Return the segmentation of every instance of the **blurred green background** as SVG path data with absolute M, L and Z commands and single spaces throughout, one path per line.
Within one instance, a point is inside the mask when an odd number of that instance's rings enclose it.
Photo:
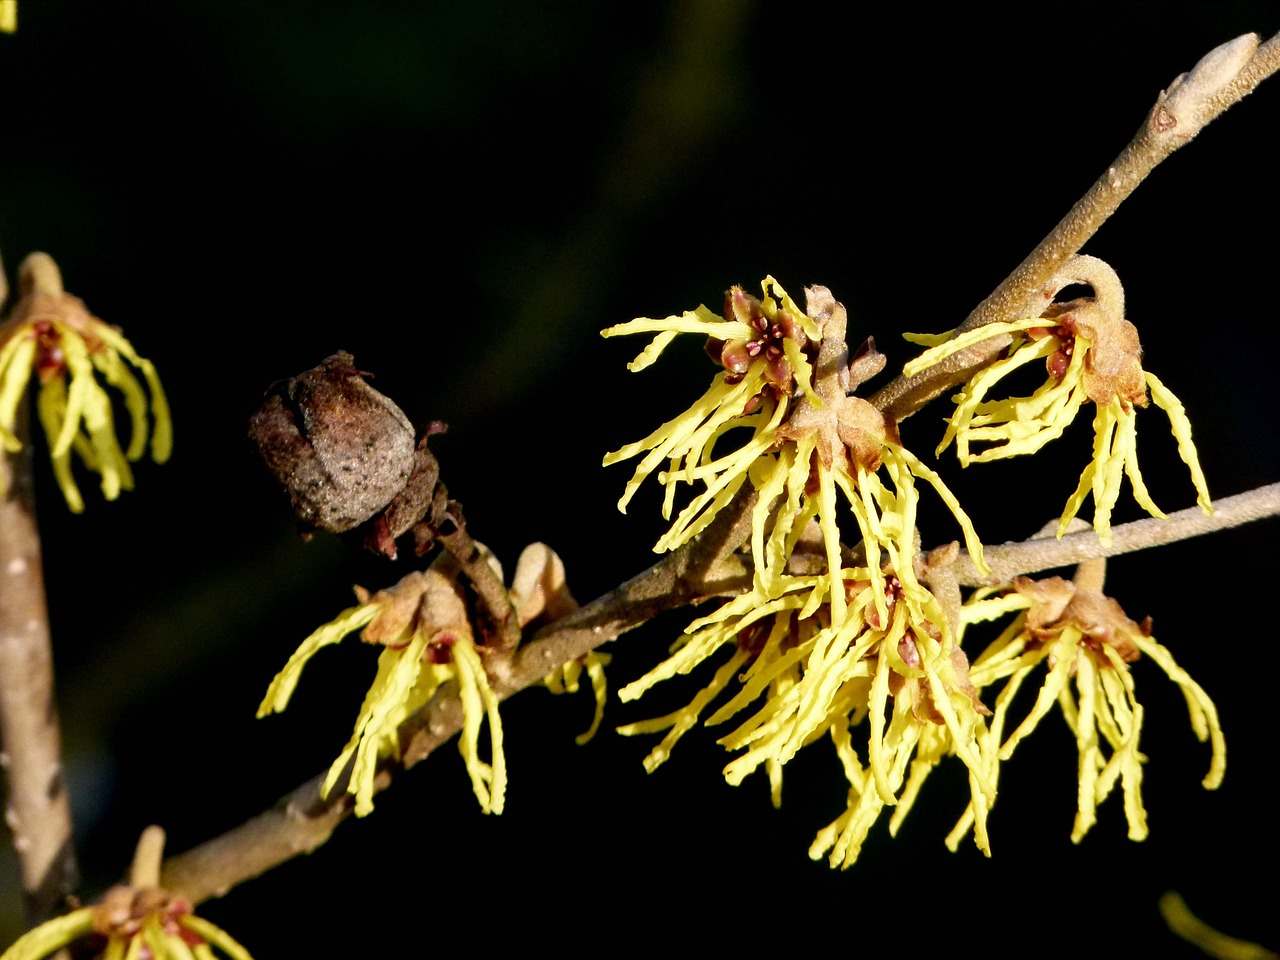
M 563 555 L 575 595 L 586 602 L 647 566 L 661 526 L 656 488 L 641 492 L 625 518 L 613 507 L 632 468 L 600 469 L 600 457 L 683 409 L 714 371 L 690 341 L 638 376 L 624 368 L 643 342 L 601 341 L 596 331 L 624 319 L 678 312 L 772 273 L 793 292 L 822 282 L 850 307 L 852 329 L 874 335 L 895 365 L 911 356 L 899 332 L 950 329 L 1015 266 L 1126 143 L 1161 89 L 1211 47 L 1245 31 L 1276 32 L 1280 13 L 1273 3 L 1059 5 L 1052 30 L 980 5 L 873 5 L 856 14 L 809 3 L 373 2 L 21 2 L 19 33 L 0 37 L 0 247 L 10 272 L 31 249 L 53 253 L 71 290 L 158 365 L 177 421 L 174 460 L 137 470 L 138 490 L 106 505 L 86 479 L 87 515 L 69 517 L 40 458 L 42 522 L 64 732 L 88 896 L 117 879 L 143 826 L 165 825 L 174 853 L 239 823 L 326 766 L 347 738 L 374 661 L 356 642 L 318 657 L 283 717 L 253 720 L 264 687 L 302 637 L 350 603 L 350 584 L 385 587 L 403 572 L 324 537 L 302 544 L 243 433 L 264 387 L 345 348 L 418 423 L 442 418 L 451 428 L 433 447 L 475 533 L 512 568 L 522 545 L 544 539 Z M 511 783 L 504 816 L 482 817 L 452 747 L 400 778 L 366 821 L 345 823 L 328 845 L 202 908 L 263 959 L 431 951 L 440 937 L 497 954 L 531 945 L 596 950 L 682 938 L 713 948 L 872 948 L 1020 957 L 1043 941 L 1105 957 L 1141 947 L 1166 957 L 1197 955 L 1164 932 L 1154 902 L 1172 886 L 1208 921 L 1254 939 L 1280 943 L 1270 884 L 1247 879 L 1278 856 L 1271 790 L 1274 522 L 1112 562 L 1109 588 L 1218 701 L 1231 758 L 1221 790 L 1200 789 L 1210 756 L 1192 737 L 1181 696 L 1153 664 L 1138 664 L 1151 839 L 1130 844 L 1117 795 L 1083 844 L 1072 846 L 1076 753 L 1066 726 L 1053 717 L 1004 769 L 991 825 L 994 859 L 941 844 L 967 797 L 958 763 L 936 774 L 895 840 L 881 820 L 854 869 L 836 874 L 805 856 L 812 835 L 844 809 L 845 788 L 833 750 L 819 743 L 788 768 L 782 811 L 771 809 L 763 779 L 729 789 L 718 773 L 727 758 L 705 731 L 692 733 L 653 777 L 639 764 L 651 743 L 607 733 L 578 749 L 592 704 L 532 690 L 503 705 Z M 1275 152 L 1280 80 L 1271 81 L 1159 169 L 1086 248 L 1118 269 L 1152 369 L 1185 401 L 1215 496 L 1278 479 Z M 990 543 L 1025 536 L 1058 513 L 1089 453 L 1087 420 L 1035 462 L 943 471 Z M 1173 510 L 1195 499 L 1161 413 L 1140 416 L 1144 471 L 1156 501 Z M 614 644 L 614 689 L 652 666 L 689 617 L 676 614 Z M 706 676 L 607 713 L 607 728 L 685 703 Z M 939 438 L 939 408 L 905 423 L 903 439 L 924 456 Z M 16 936 L 18 897 L 5 861 L 0 943 Z M 926 510 L 922 529 L 935 544 L 958 535 L 940 507 Z

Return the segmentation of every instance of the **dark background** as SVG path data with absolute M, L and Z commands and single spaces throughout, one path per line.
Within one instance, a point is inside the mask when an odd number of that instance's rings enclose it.
M 175 853 L 237 824 L 326 766 L 346 740 L 374 661 L 356 642 L 318 657 L 283 717 L 253 719 L 266 684 L 305 634 L 349 604 L 351 583 L 383 587 L 403 573 L 324 537 L 302 544 L 243 433 L 265 385 L 346 348 L 415 422 L 443 418 L 451 428 L 434 446 L 474 531 L 512 568 L 523 544 L 544 539 L 562 554 L 578 599 L 589 600 L 647 566 L 661 526 L 656 485 L 641 492 L 625 518 L 613 506 L 633 468 L 600 469 L 600 457 L 683 409 L 713 372 L 690 339 L 639 376 L 624 367 L 645 341 L 601 341 L 595 331 L 624 319 L 678 312 L 772 273 L 793 292 L 823 282 L 850 308 L 852 330 L 875 334 L 895 365 L 911 356 L 899 332 L 952 328 L 1039 240 L 1130 138 L 1161 88 L 1213 46 L 1245 31 L 1276 32 L 1280 17 L 1273 3 L 1055 5 L 1049 26 L 957 4 L 942 14 L 899 3 L 836 16 L 811 3 L 227 2 L 80 3 L 22 0 L 18 34 L 0 37 L 0 243 L 10 272 L 31 249 L 53 253 L 73 291 L 157 364 L 173 404 L 177 446 L 167 467 L 139 466 L 136 491 L 106 505 L 85 476 L 86 515 L 68 516 L 40 453 L 42 529 L 68 762 L 89 897 L 119 876 L 144 825 L 164 824 Z M 1137 665 L 1151 839 L 1129 843 L 1118 795 L 1080 846 L 1070 844 L 1077 753 L 1055 715 L 1004 769 L 991 825 L 994 859 L 941 845 L 967 794 L 958 762 L 937 773 L 895 840 L 881 818 L 854 869 L 837 874 L 805 857 L 812 835 L 844 809 L 845 787 L 831 748 L 818 743 L 788 767 L 783 810 L 771 809 L 762 777 L 730 789 L 718 774 L 727 758 L 706 732 L 692 732 L 652 778 L 639 765 L 652 740 L 602 735 L 578 749 L 591 701 L 528 691 L 502 707 L 511 783 L 504 816 L 481 816 L 454 748 L 443 749 L 378 798 L 376 815 L 342 825 L 329 845 L 201 908 L 263 959 L 430 951 L 455 938 L 493 954 L 532 945 L 597 950 L 625 944 L 868 948 L 1019 957 L 1042 941 L 1103 957 L 1140 946 L 1166 957 L 1197 955 L 1162 930 L 1154 901 L 1175 887 L 1206 920 L 1246 937 L 1279 943 L 1268 871 L 1277 855 L 1273 794 L 1274 520 L 1111 563 L 1109 588 L 1216 698 L 1229 744 L 1228 776 L 1216 794 L 1200 789 L 1210 753 L 1193 739 L 1180 693 L 1152 663 Z M 1086 248 L 1118 269 L 1152 369 L 1185 401 L 1215 496 L 1280 478 L 1275 442 L 1276 127 L 1280 82 L 1274 79 L 1159 169 Z M 944 472 L 990 543 L 1025 536 L 1059 512 L 1089 454 L 1088 419 L 1037 460 Z M 1171 510 L 1195 501 L 1162 413 L 1140 415 L 1144 471 L 1156 500 Z M 614 645 L 613 689 L 647 670 L 688 620 L 677 614 Z M 707 675 L 607 713 L 607 728 L 685 703 Z M 939 410 L 906 423 L 903 440 L 925 455 L 937 440 Z M 926 540 L 957 535 L 937 509 L 923 517 Z M 17 892 L 9 886 L 2 942 L 16 935 Z M 1137 516 L 1126 489 L 1117 520 Z

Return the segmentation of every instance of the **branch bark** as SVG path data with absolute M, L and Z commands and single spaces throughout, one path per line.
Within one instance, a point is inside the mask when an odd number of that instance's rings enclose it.
M 507 673 L 490 679 L 500 700 L 535 684 L 554 669 L 666 611 L 713 596 L 740 591 L 750 585 L 750 572 L 730 555 L 748 537 L 754 494 L 747 494 L 722 510 L 705 532 L 617 588 L 539 631 L 515 656 Z M 326 800 L 319 793 L 326 774 L 321 773 L 289 793 L 268 810 L 233 829 L 165 862 L 160 885 L 172 894 L 183 896 L 194 904 L 224 894 L 238 884 L 326 842 L 336 826 L 354 809 L 350 795 L 335 789 Z M 432 701 L 401 727 L 401 762 L 395 769 L 409 769 L 462 729 L 463 715 L 455 683 L 443 686 Z M 382 769 L 376 782 L 379 791 L 391 783 L 392 767 Z
M 1063 536 L 1060 540 L 1049 536 L 984 548 L 983 555 L 991 570 L 990 576 L 982 574 L 966 552 L 961 552 L 952 569 L 959 582 L 966 586 L 996 586 L 1009 582 L 1012 578 L 1168 544 L 1280 514 L 1280 483 L 1273 483 L 1247 492 L 1213 501 L 1213 515 L 1206 515 L 1196 506 L 1169 514 L 1166 519 L 1146 518 L 1112 528 L 1113 542 L 1105 547 L 1092 529 Z
M 1280 35 L 1259 47 L 1253 34 L 1216 48 L 1160 95 L 1137 135 L 1097 182 L 1011 275 L 967 317 L 960 332 L 996 321 L 1038 316 L 1045 307 L 1044 285 L 1088 239 L 1157 164 L 1280 67 Z M 753 495 L 726 508 L 706 532 L 626 583 L 542 630 L 518 651 L 504 674 L 490 678 L 500 699 L 539 682 L 547 673 L 661 613 L 714 595 L 739 591 L 750 583 L 750 569 L 732 550 L 746 538 Z M 163 887 L 197 904 L 323 843 L 353 806 L 345 793 L 320 799 L 321 774 L 291 792 L 263 815 L 166 862 L 162 874 Z M 1144 520 L 1112 528 L 1112 545 L 1104 547 L 1093 532 L 987 548 L 992 576 L 981 576 L 966 555 L 956 559 L 956 580 L 965 585 L 1000 583 L 1014 576 L 1170 542 L 1280 513 L 1279 484 L 1215 503 L 1215 516 L 1205 517 L 1196 509 L 1180 511 L 1166 521 Z M 878 408 L 899 421 L 991 361 L 1007 346 L 1008 338 L 991 338 L 909 379 L 899 377 L 870 399 Z M 401 728 L 402 769 L 414 765 L 452 737 L 463 725 L 456 687 L 449 685 Z M 389 767 L 380 774 L 379 790 L 391 781 Z
M 555 667 L 580 657 L 659 614 L 713 596 L 735 594 L 750 585 L 751 572 L 746 560 L 731 552 L 748 534 L 751 500 L 727 510 L 706 533 L 617 588 L 546 627 L 520 648 L 510 673 L 493 681 L 502 700 L 538 682 Z M 336 792 L 326 801 L 318 793 L 325 774 L 320 774 L 293 790 L 269 810 L 226 833 L 165 862 L 161 886 L 198 904 L 303 853 L 309 853 L 324 843 L 353 807 L 347 794 Z M 1206 517 L 1197 506 L 1170 515 L 1167 520 L 1145 519 L 1112 527 L 1112 545 L 1104 547 L 1091 529 L 1056 540 L 1051 537 L 987 548 L 984 552 L 993 574 L 983 577 L 966 553 L 951 565 L 958 581 L 966 586 L 997 585 L 1018 576 L 1161 545 L 1280 514 L 1280 482 L 1215 502 L 1215 514 Z M 463 717 L 456 690 L 451 684 L 401 729 L 403 770 L 415 765 L 459 732 Z M 392 780 L 392 769 L 381 772 L 377 787 L 382 790 Z
M 55 701 L 51 645 L 39 536 L 35 514 L 28 404 L 21 403 L 14 430 L 23 447 L 15 453 L 0 450 L 0 644 L 0 763 L 7 774 L 6 818 L 20 865 L 25 921 L 30 928 L 61 913 L 78 880 L 69 801 L 62 768 L 59 724 Z
M 1160 162 L 1189 142 L 1209 123 L 1253 90 L 1264 79 L 1280 69 L 1280 34 L 1259 46 L 1256 34 L 1247 34 L 1211 50 L 1189 73 L 1181 75 L 1159 96 L 1133 139 L 1086 193 L 1012 273 L 972 311 L 954 333 L 961 333 L 987 324 L 1040 316 L 1056 292 L 1046 287 L 1062 265 L 1081 248 Z M 980 342 L 909 378 L 900 376 L 879 390 L 870 401 L 884 412 L 899 421 L 918 411 L 928 402 L 994 361 L 1011 342 L 1007 334 Z

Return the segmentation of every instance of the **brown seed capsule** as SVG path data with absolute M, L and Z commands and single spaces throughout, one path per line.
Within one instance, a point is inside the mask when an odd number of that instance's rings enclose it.
M 340 351 L 298 376 L 273 384 L 250 420 L 249 435 L 257 446 L 267 468 L 285 490 L 299 519 L 312 527 L 336 533 L 347 531 L 372 518 L 403 491 L 415 467 L 415 432 L 407 417 L 395 403 L 366 383 L 350 354 Z

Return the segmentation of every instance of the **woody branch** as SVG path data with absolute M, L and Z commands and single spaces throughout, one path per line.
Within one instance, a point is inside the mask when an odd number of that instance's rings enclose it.
M 1071 211 L 995 291 L 976 307 L 958 330 L 1039 315 L 1046 305 L 1045 286 L 1068 258 L 1074 255 L 1147 175 L 1163 160 L 1280 67 L 1280 35 L 1260 45 L 1252 33 L 1216 48 L 1160 95 L 1135 137 Z M 543 676 L 660 613 L 714 595 L 739 592 L 749 581 L 751 571 L 734 551 L 746 536 L 750 504 L 741 496 L 704 534 L 619 587 L 542 630 L 518 651 L 512 667 L 494 686 L 501 699 L 540 681 Z M 319 798 L 320 775 L 292 791 L 267 812 L 165 863 L 162 883 L 169 889 L 196 902 L 218 895 L 297 854 L 318 848 L 350 810 L 350 799 L 341 793 Z M 1167 521 L 1145 520 L 1113 527 L 1113 543 L 1104 547 L 1093 532 L 987 548 L 992 575 L 983 577 L 965 555 L 956 559 L 952 575 L 963 584 L 1006 582 L 1010 577 L 1167 543 L 1280 513 L 1280 484 L 1216 502 L 1212 518 L 1191 510 L 1173 514 Z M 992 337 L 909 378 L 899 377 L 870 398 L 887 417 L 901 420 L 996 359 L 1008 343 L 1007 337 Z M 454 735 L 463 723 L 456 688 L 449 685 L 401 728 L 404 768 L 413 765 Z M 391 781 L 390 767 L 380 774 L 379 789 Z

